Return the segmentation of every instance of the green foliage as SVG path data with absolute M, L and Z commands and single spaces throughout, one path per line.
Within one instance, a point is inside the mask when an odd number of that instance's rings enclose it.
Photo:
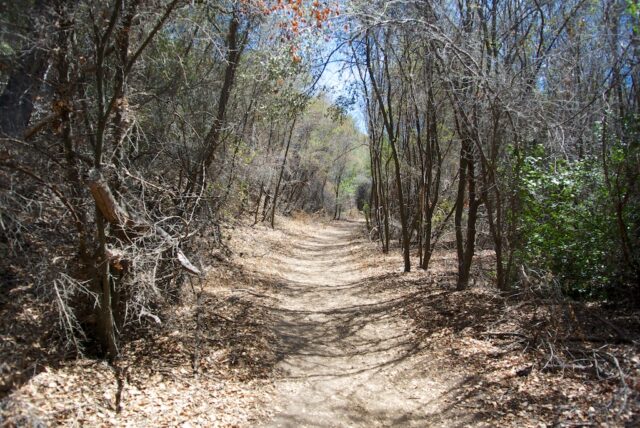
M 435 211 L 433 217 L 433 225 L 439 225 L 444 222 L 447 217 L 449 213 L 453 208 L 455 204 L 455 201 L 448 198 L 441 198 L 438 203 Z
M 7 56 L 16 54 L 15 53 L 15 52 L 11 45 L 9 44 L 4 41 L 0 40 L 0 55 Z
M 613 280 L 611 250 L 614 246 L 612 228 L 615 223 L 611 210 L 607 209 L 607 192 L 602 171 L 595 158 L 570 162 L 563 160 L 552 162 L 547 161 L 544 150 L 541 146 L 536 146 L 529 155 L 519 159 L 521 171 L 519 189 L 522 206 L 520 236 L 522 243 L 518 255 L 520 260 L 539 269 L 552 272 L 563 283 L 563 291 L 575 297 L 589 297 L 602 296 L 606 288 Z
M 626 9 L 629 14 L 633 17 L 637 17 L 640 10 L 638 4 L 633 0 L 627 0 L 627 7 Z

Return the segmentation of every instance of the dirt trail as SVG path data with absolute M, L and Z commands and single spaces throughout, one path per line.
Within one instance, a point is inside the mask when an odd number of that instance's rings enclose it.
M 449 393 L 459 381 L 455 374 L 444 372 L 430 361 L 428 355 L 420 350 L 412 335 L 409 323 L 402 317 L 398 298 L 390 293 L 369 291 L 372 284 L 367 281 L 371 269 L 361 268 L 363 247 L 371 246 L 360 239 L 362 224 L 353 222 L 341 222 L 322 226 L 315 224 L 304 234 L 291 240 L 290 255 L 278 254 L 269 255 L 283 281 L 278 297 L 279 302 L 277 330 L 283 359 L 279 365 L 281 376 L 276 382 L 275 417 L 265 425 L 271 427 L 418 426 L 456 426 L 470 421 L 458 420 L 451 412 Z

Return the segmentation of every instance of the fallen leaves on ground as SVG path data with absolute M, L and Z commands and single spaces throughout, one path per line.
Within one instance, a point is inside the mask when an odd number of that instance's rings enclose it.
M 3 371 L 3 380 L 9 393 L 0 402 L 0 426 L 105 426 L 140 427 L 144 426 L 219 427 L 251 426 L 270 414 L 271 373 L 277 360 L 272 343 L 274 339 L 268 306 L 258 292 L 250 292 L 252 287 L 240 268 L 230 260 L 218 260 L 205 280 L 184 286 L 177 304 L 161 310 L 160 325 L 153 322 L 133 323 L 123 333 L 121 354 L 113 367 L 102 361 L 88 358 L 66 359 L 61 354 L 51 355 L 33 349 L 55 348 L 55 340 L 42 334 L 48 312 L 45 306 L 36 304 L 28 289 L 14 291 L 22 305 L 3 305 L 3 311 L 10 311 L 15 325 L 3 327 L 2 338 L 25 344 L 3 355 L 3 364 L 28 372 L 15 382 L 14 370 Z
M 264 257 L 276 248 L 283 254 L 296 251 L 290 247 L 291 236 L 305 236 L 311 220 L 279 218 L 280 230 L 238 223 L 225 231 L 234 255 L 213 257 L 207 280 L 184 288 L 178 304 L 163 311 L 161 325 L 149 323 L 126 330 L 122 355 L 114 367 L 94 359 L 65 360 L 63 354 L 48 347 L 52 338 L 49 312 L 32 298 L 28 288 L 15 287 L 2 302 L 2 317 L 16 321 L 2 329 L 3 349 L 3 384 L 10 393 L 0 401 L 0 426 L 253 426 L 272 413 L 272 375 L 279 359 L 271 309 L 282 281 L 279 267 Z M 449 374 L 464 379 L 443 395 L 439 421 L 456 420 L 461 414 L 470 415 L 473 426 L 551 427 L 586 426 L 640 426 L 640 359 L 638 350 L 640 323 L 637 311 L 609 309 L 599 305 L 560 302 L 534 295 L 502 296 L 482 281 L 482 268 L 491 265 L 491 251 L 478 252 L 474 285 L 467 291 L 455 291 L 455 252 L 445 249 L 434 254 L 431 270 L 402 274 L 400 254 L 381 255 L 375 244 L 363 240 L 357 249 L 361 257 L 356 268 L 367 271 L 365 292 L 393 296 L 386 307 L 390 316 L 402 316 L 412 321 L 412 335 L 420 349 L 414 358 L 434 373 L 434 381 Z

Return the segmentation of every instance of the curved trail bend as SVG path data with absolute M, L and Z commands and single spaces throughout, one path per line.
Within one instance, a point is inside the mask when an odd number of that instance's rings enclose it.
M 278 296 L 279 306 L 276 310 L 278 321 L 276 326 L 282 360 L 279 364 L 280 377 L 276 380 L 275 417 L 264 426 L 273 427 L 427 426 L 452 426 L 461 423 L 453 419 L 447 397 L 452 385 L 459 380 L 435 367 L 426 353 L 420 350 L 412 335 L 409 323 L 402 314 L 402 296 L 388 292 L 373 280 L 372 269 L 361 266 L 364 258 L 373 254 L 370 243 L 362 239 L 362 224 L 355 222 L 336 222 L 326 225 L 312 225 L 304 233 L 292 236 L 290 254 L 276 253 L 269 256 L 282 281 Z

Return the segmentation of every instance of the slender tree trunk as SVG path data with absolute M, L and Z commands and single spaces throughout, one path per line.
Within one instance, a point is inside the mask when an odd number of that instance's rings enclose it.
M 99 327 L 99 337 L 108 358 L 112 360 L 118 355 L 118 351 L 115 327 L 112 293 L 112 284 L 110 270 L 110 265 L 106 253 L 106 222 L 98 207 L 96 205 L 96 217 L 99 246 L 96 258 L 96 268 L 98 284 L 97 288 L 100 292 L 99 299 L 100 305 L 98 309 Z
M 256 202 L 254 214 L 254 221 L 253 225 L 257 224 L 258 220 L 258 214 L 260 209 L 262 198 L 263 192 L 264 194 L 264 186 L 262 182 L 260 184 L 260 189 L 258 197 Z
M 217 111 L 212 125 L 203 142 L 204 148 L 200 161 L 192 173 L 187 192 L 192 192 L 196 185 L 201 185 L 205 182 L 199 178 L 202 171 L 207 171 L 214 159 L 216 151 L 220 143 L 226 120 L 226 113 L 231 94 L 235 81 L 236 73 L 242 53 L 247 42 L 250 28 L 249 25 L 242 34 L 239 34 L 240 28 L 240 19 L 237 11 L 234 11 L 229 26 L 227 33 L 226 46 L 227 51 L 226 56 L 226 64 L 223 83 L 218 100 Z
M 405 205 L 399 157 L 396 148 L 396 133 L 392 121 L 391 113 L 385 105 L 377 83 L 371 62 L 371 49 L 369 37 L 366 38 L 366 47 L 367 51 L 366 59 L 372 86 L 375 94 L 382 114 L 390 145 L 395 169 L 395 179 L 398 195 L 398 207 L 401 221 L 404 267 L 404 272 L 410 272 L 411 268 L 410 253 L 410 247 L 406 209 Z
M 469 140 L 463 140 L 460 152 L 460 163 L 458 189 L 454 221 L 456 237 L 456 246 L 458 261 L 458 273 L 457 290 L 463 290 L 467 288 L 469 282 L 471 265 L 475 249 L 475 242 L 477 213 L 480 203 L 476 196 L 474 163 L 472 158 L 471 143 Z M 463 233 L 462 218 L 464 209 L 466 192 L 467 184 L 468 186 L 468 206 L 466 230 L 466 237 Z
M 335 195 L 335 208 L 333 220 L 339 220 L 339 210 L 340 206 L 339 199 L 339 195 L 340 187 L 342 179 L 342 172 L 337 176 Z
M 274 228 L 275 217 L 275 213 L 277 208 L 277 203 L 280 186 L 284 173 L 285 168 L 288 154 L 296 122 L 296 118 L 294 118 L 292 123 L 288 137 L 286 142 L 286 146 L 280 170 L 277 182 L 276 183 L 272 204 L 270 224 L 272 229 Z

